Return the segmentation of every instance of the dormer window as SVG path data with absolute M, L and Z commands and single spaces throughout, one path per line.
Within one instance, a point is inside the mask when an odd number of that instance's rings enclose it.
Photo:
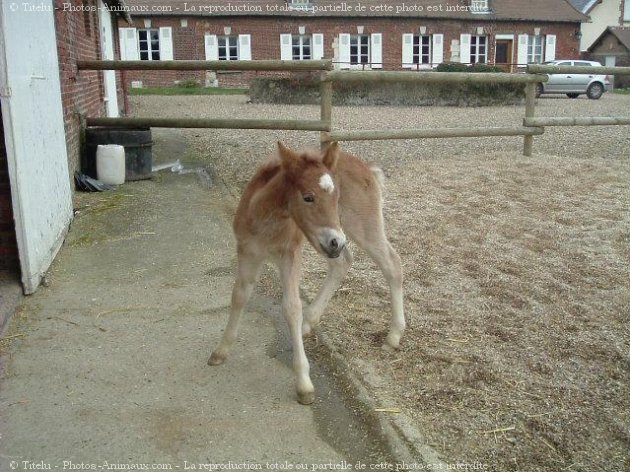
M 470 7 L 470 11 L 473 13 L 482 14 L 486 13 L 490 13 L 489 2 L 489 0 L 471 0 Z
M 290 9 L 299 10 L 308 10 L 312 9 L 312 4 L 310 0 L 287 0 L 288 5 Z

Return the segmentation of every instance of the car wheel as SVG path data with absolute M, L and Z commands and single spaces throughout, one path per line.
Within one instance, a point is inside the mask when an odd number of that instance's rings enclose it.
M 577 98 L 578 98 L 579 94 L 577 93 L 567 93 L 566 95 L 570 98 L 574 99 Z
M 587 90 L 587 95 L 589 99 L 598 99 L 603 95 L 604 91 L 602 84 L 596 82 L 590 85 Z
M 540 97 L 540 96 L 544 91 L 544 89 L 542 83 L 537 83 L 536 86 L 536 98 Z

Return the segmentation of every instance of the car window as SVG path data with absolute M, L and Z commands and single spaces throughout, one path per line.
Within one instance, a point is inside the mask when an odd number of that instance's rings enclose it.
M 575 66 L 591 66 L 593 65 L 589 62 L 581 61 L 576 61 L 574 62 Z
M 561 61 L 563 62 L 559 62 L 555 65 L 562 66 L 569 66 L 571 65 L 571 61 Z

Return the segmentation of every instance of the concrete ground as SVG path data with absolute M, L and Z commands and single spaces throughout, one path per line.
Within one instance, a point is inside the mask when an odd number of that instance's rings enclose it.
M 218 464 L 235 469 L 258 463 L 265 470 L 328 464 L 362 461 L 371 465 L 392 458 L 356 408 L 348 406 L 333 377 L 313 361 L 313 378 L 317 392 L 317 402 L 308 408 L 297 403 L 291 367 L 291 354 L 276 300 L 267 298 L 261 291 L 255 293 L 243 321 L 240 338 L 226 365 L 211 368 L 205 364 L 226 323 L 236 254 L 230 224 L 236 201 L 210 169 L 190 169 L 185 175 L 162 171 L 152 181 L 129 182 L 112 192 L 76 195 L 77 214 L 64 246 L 47 277 L 47 286 L 22 301 L 7 328 L 1 351 L 2 371 L 0 395 L 0 470 L 65 469 L 94 466 L 142 464 L 192 470 L 191 465 Z M 155 162 L 171 161 L 184 154 L 186 143 L 176 134 L 164 133 L 156 150 Z

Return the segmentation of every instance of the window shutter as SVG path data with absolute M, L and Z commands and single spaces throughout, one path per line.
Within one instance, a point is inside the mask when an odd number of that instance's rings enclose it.
M 370 37 L 371 43 L 371 68 L 383 68 L 382 49 L 382 33 L 372 33 Z
M 551 61 L 555 60 L 556 52 L 556 35 L 546 35 L 545 56 L 545 61 Z
M 432 66 L 435 67 L 443 62 L 443 48 L 444 34 L 433 34 L 432 37 Z
M 217 61 L 219 57 L 218 52 L 218 43 L 216 35 L 209 34 L 205 34 L 205 57 L 207 61 Z
M 402 68 L 414 68 L 413 59 L 413 34 L 402 34 Z
M 281 60 L 292 60 L 292 34 L 280 34 L 280 42 Z
M 173 60 L 173 50 L 172 31 L 172 27 L 160 27 L 159 29 L 160 47 L 160 60 Z
M 518 36 L 518 45 L 517 62 L 519 66 L 526 66 L 528 61 L 528 34 L 522 34 Z
M 350 34 L 340 34 L 339 37 L 338 53 L 338 57 L 339 67 L 346 69 L 350 67 Z
M 121 60 L 139 60 L 139 46 L 137 38 L 137 32 L 136 28 L 119 28 L 120 50 L 120 54 Z
M 470 57 L 471 35 L 469 34 L 460 34 L 460 63 L 469 64 L 470 62 Z
M 312 58 L 315 60 L 321 60 L 324 56 L 324 41 L 323 34 L 318 33 L 312 35 L 313 44 L 312 48 Z
M 243 34 L 238 36 L 239 50 L 239 60 L 252 60 L 251 47 L 251 35 L 247 34 Z

